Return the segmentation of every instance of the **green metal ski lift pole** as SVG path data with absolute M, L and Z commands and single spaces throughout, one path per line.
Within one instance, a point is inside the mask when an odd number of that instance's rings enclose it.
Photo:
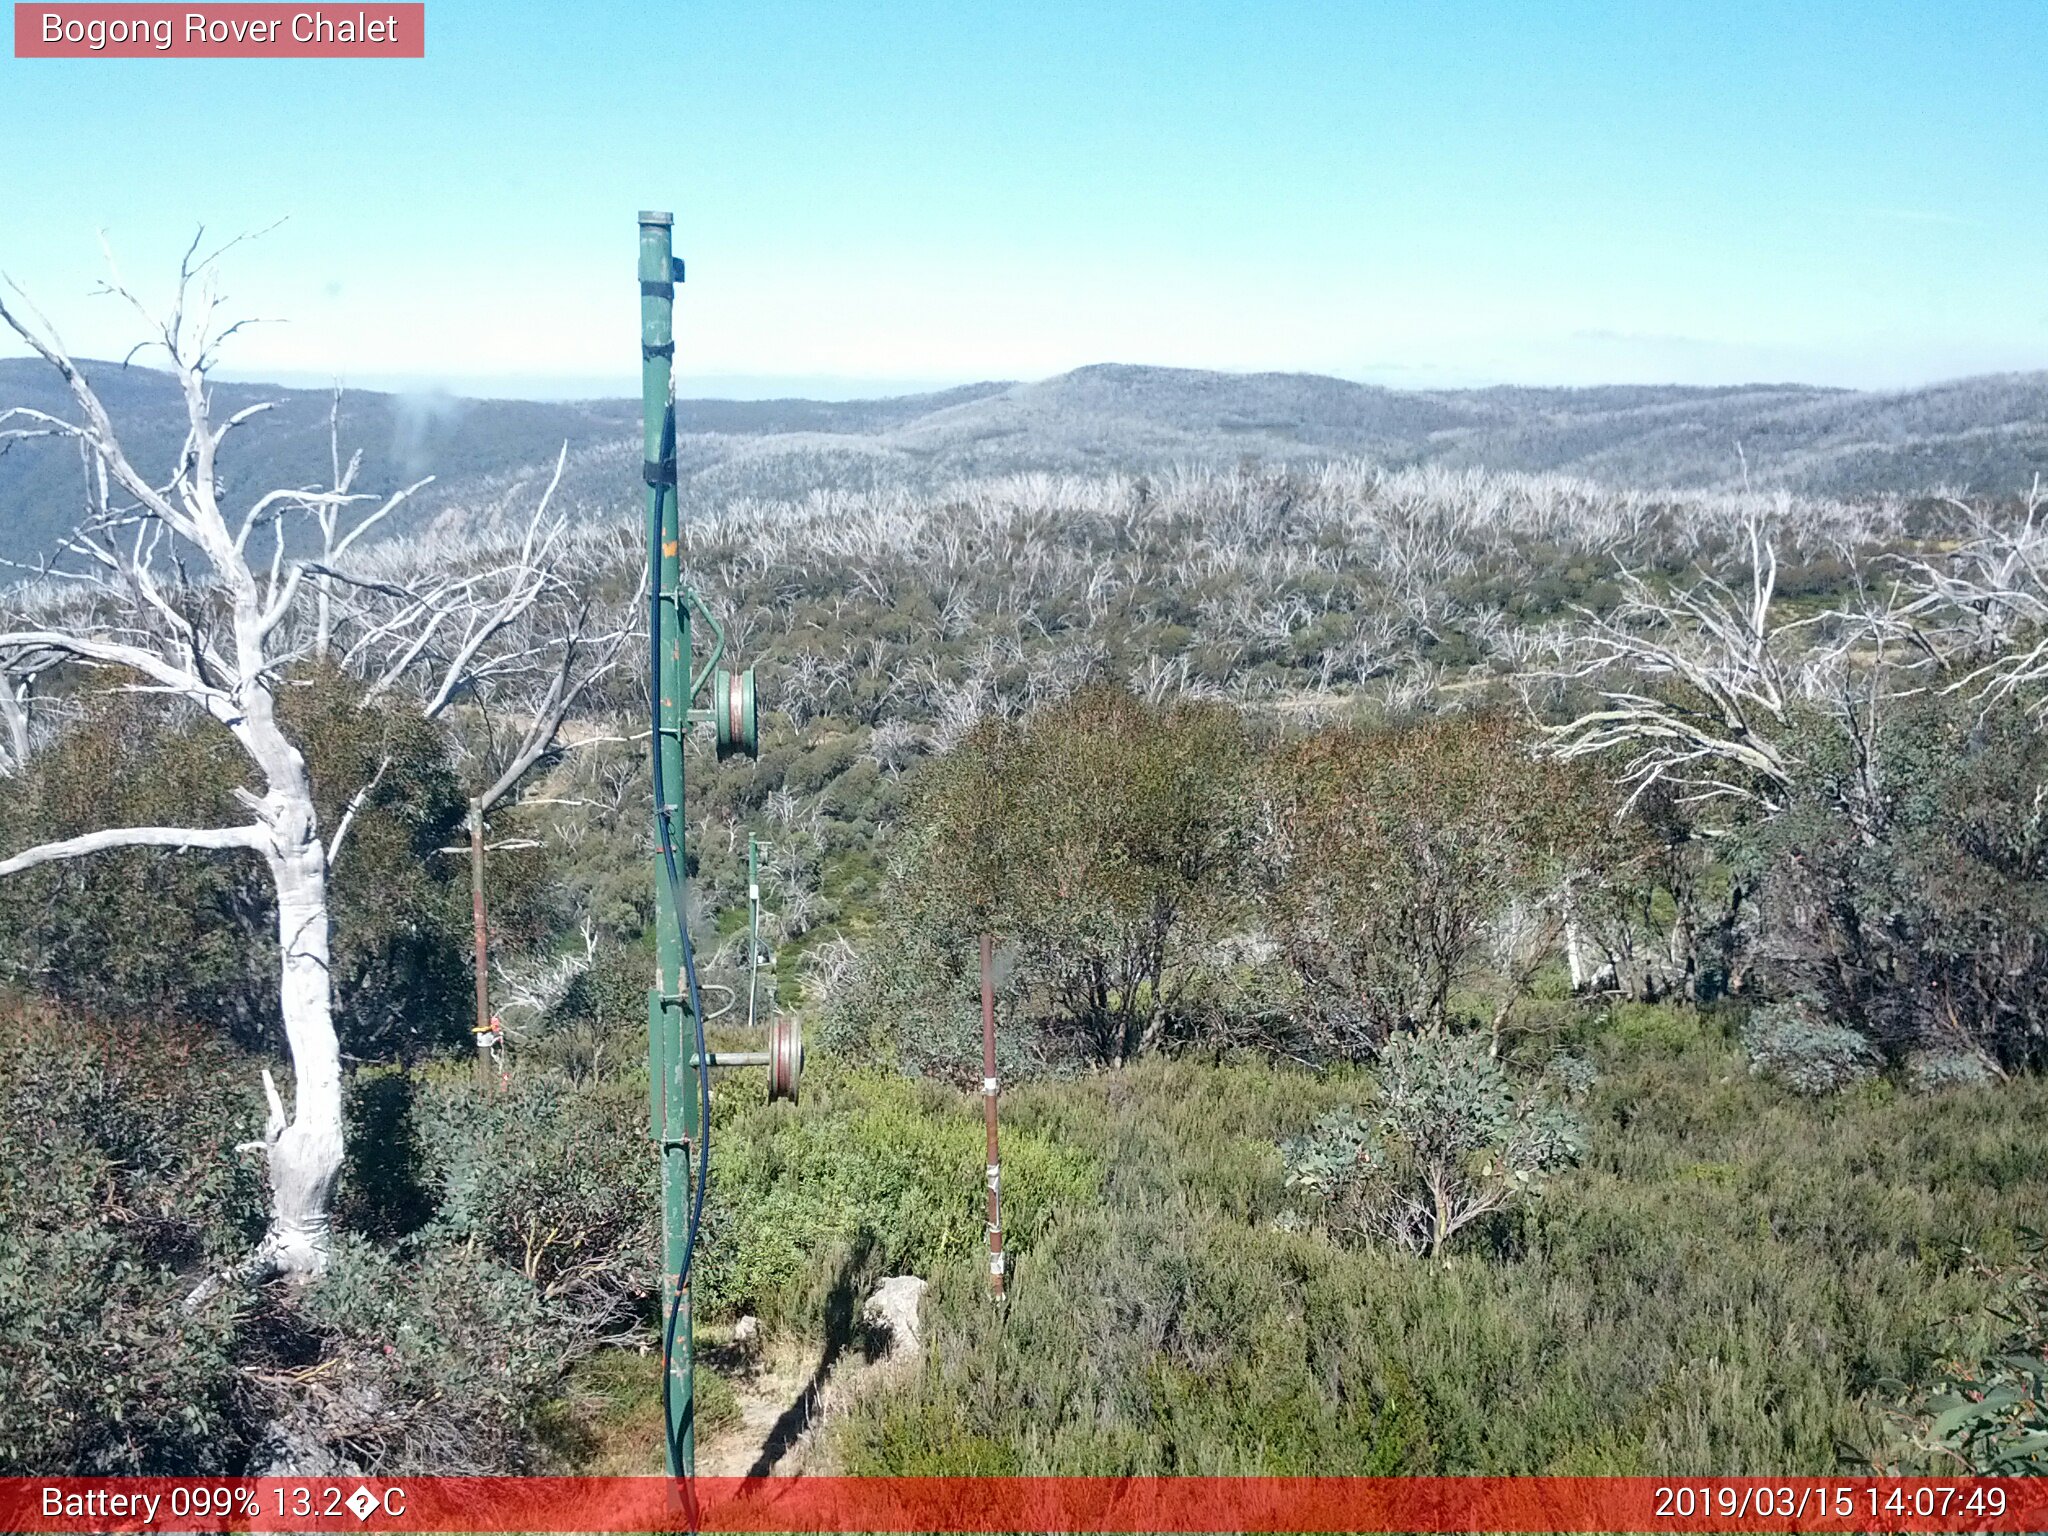
M 759 752 L 754 672 L 719 668 L 727 639 L 714 613 L 682 581 L 680 517 L 677 492 L 673 305 L 684 264 L 673 256 L 673 216 L 667 212 L 639 213 L 638 267 L 643 395 L 643 464 L 647 517 L 656 952 L 656 978 L 649 994 L 649 1129 L 660 1156 L 663 1217 L 663 1392 L 667 1470 L 675 1479 L 694 1476 L 693 1328 L 688 1281 L 710 1176 L 708 1069 L 759 1064 L 769 1068 L 769 1098 L 795 1100 L 802 1059 L 801 1037 L 792 1020 L 772 1023 L 768 1052 L 710 1052 L 682 892 L 687 871 L 684 742 L 691 725 L 710 724 L 718 760 Z M 701 618 L 712 639 L 706 660 L 693 668 L 692 617 Z M 709 684 L 709 708 L 693 707 Z
M 650 996 L 650 1117 L 652 1134 L 660 1149 L 663 1216 L 664 1391 L 667 1469 L 672 1478 L 694 1473 L 693 1329 L 686 1281 L 691 1249 L 693 1165 L 701 1143 L 704 1087 L 696 1054 L 684 1049 L 686 1013 L 693 1010 L 686 982 L 681 877 L 686 870 L 683 748 L 689 713 L 690 610 L 681 587 L 672 377 L 674 284 L 682 272 L 672 253 L 672 214 L 646 211 L 638 215 L 644 444 L 643 473 L 648 501 L 650 622 L 655 702 L 652 742 L 656 789 L 654 822 L 657 974 Z M 690 1034 L 701 1028 L 701 1019 L 692 1017 Z

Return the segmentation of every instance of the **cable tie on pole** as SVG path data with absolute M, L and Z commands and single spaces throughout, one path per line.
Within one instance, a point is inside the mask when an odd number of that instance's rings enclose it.
M 671 341 L 664 343 L 643 343 L 641 348 L 644 359 L 657 357 L 672 359 L 675 352 L 675 343 Z

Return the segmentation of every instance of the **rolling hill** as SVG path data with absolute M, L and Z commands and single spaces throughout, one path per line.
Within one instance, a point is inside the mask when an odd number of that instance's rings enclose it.
M 1721 487 L 1750 483 L 1822 494 L 2019 491 L 2048 468 L 2048 373 L 1985 376 L 1885 394 L 1806 386 L 1523 388 L 1405 392 L 1309 374 L 1236 374 L 1101 364 L 1033 383 L 978 383 L 932 394 L 844 402 L 696 400 L 682 402 L 679 453 L 687 499 L 800 496 L 818 486 L 935 485 L 960 475 L 1019 470 L 1151 470 L 1178 462 L 1297 462 L 1337 456 L 1578 475 L 1610 484 Z M 637 400 L 539 402 L 351 392 L 342 397 L 342 452 L 364 452 L 363 487 L 382 493 L 430 472 L 437 477 L 399 527 L 479 518 L 522 502 L 561 446 L 569 448 L 565 502 L 594 517 L 632 506 L 639 448 Z M 223 465 L 231 500 L 282 484 L 319 485 L 329 478 L 329 392 L 221 382 L 218 400 L 229 410 L 266 399 L 275 407 L 243 428 Z M 25 440 L 0 457 L 0 557 L 31 561 L 72 525 L 79 508 L 76 454 L 62 441 Z M 169 376 L 146 368 L 86 363 L 139 465 L 166 474 L 182 439 L 182 414 Z M 0 405 L 68 411 L 58 380 L 33 359 L 0 359 Z

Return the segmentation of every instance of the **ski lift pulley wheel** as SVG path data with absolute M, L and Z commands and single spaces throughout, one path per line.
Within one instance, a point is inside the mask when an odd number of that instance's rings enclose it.
M 801 1025 L 795 1017 L 780 1015 L 771 1021 L 769 1032 L 769 1102 L 781 1100 L 796 1103 L 803 1060 Z
M 713 707 L 717 758 L 721 760 L 743 753 L 750 759 L 758 756 L 758 734 L 754 669 L 749 668 L 742 671 L 716 670 L 713 679 Z

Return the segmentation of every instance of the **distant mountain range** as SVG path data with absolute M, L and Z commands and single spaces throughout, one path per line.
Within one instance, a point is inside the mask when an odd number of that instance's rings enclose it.
M 1634 487 L 1725 487 L 1749 483 L 1826 494 L 2019 491 L 2048 469 L 2048 372 L 1990 376 L 1880 394 L 1796 385 L 1398 391 L 1308 374 L 1237 374 L 1102 364 L 1033 383 L 992 382 L 874 401 L 692 400 L 680 404 L 679 461 L 689 502 L 801 496 L 820 486 L 932 486 L 961 475 L 1013 471 L 1149 470 L 1185 462 L 1297 462 L 1357 454 L 1398 466 L 1426 463 L 1571 474 Z M 341 451 L 363 450 L 362 487 L 383 492 L 428 473 L 438 477 L 400 526 L 463 522 L 529 503 L 534 483 L 566 442 L 571 457 L 562 495 L 589 516 L 621 512 L 637 503 L 639 401 L 534 402 L 349 392 L 342 398 Z M 230 498 L 329 479 L 328 392 L 220 382 L 220 414 L 266 399 L 276 407 L 238 431 L 223 462 Z M 0 454 L 0 558 L 31 560 L 73 525 L 80 506 L 77 453 L 62 442 L 34 439 Z M 184 436 L 180 403 L 169 376 L 145 368 L 84 363 L 140 468 L 166 474 Z M 0 359 L 0 405 L 70 413 L 59 380 L 38 361 Z

